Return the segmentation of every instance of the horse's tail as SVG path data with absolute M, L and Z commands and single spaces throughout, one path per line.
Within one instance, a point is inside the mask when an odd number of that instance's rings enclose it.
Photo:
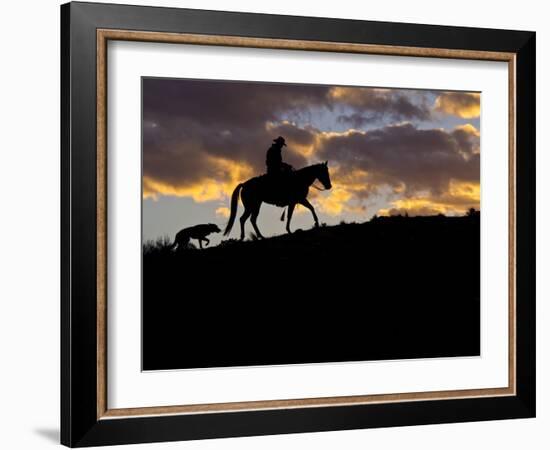
M 228 235 L 230 232 L 234 223 L 236 216 L 238 204 L 239 195 L 244 183 L 240 183 L 234 190 L 232 194 L 231 201 L 231 207 L 230 216 L 226 227 L 223 235 Z
M 284 222 L 285 218 L 285 216 L 286 208 L 284 208 L 281 216 L 280 219 L 281 222 Z

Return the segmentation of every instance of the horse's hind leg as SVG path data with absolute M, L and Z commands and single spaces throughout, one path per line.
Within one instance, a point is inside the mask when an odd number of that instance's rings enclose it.
M 261 203 L 258 204 L 258 205 L 253 208 L 251 215 L 251 222 L 256 233 L 258 237 L 263 239 L 264 238 L 259 229 L 257 225 L 257 218 L 259 214 Z
M 245 234 L 245 223 L 248 218 L 251 214 L 250 210 L 245 207 L 245 211 L 243 213 L 240 218 L 241 230 L 241 235 L 240 240 L 244 240 Z

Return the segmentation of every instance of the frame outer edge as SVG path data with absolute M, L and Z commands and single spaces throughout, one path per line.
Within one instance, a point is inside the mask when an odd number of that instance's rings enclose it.
M 144 12 L 154 11 L 155 20 L 169 15 L 171 9 L 76 3 L 62 6 L 61 34 L 62 80 L 61 100 L 62 128 L 61 133 L 62 213 L 61 265 L 62 309 L 61 407 L 62 443 L 71 446 L 82 446 L 255 435 L 289 433 L 449 422 L 485 420 L 533 416 L 535 412 L 534 287 L 534 155 L 534 151 L 535 50 L 534 33 L 499 30 L 469 30 L 470 39 L 460 45 L 477 47 L 470 38 L 485 31 L 490 41 L 483 45 L 489 48 L 499 47 L 514 48 L 518 55 L 518 115 L 520 119 L 516 138 L 518 157 L 517 173 L 525 181 L 518 184 L 518 196 L 523 199 L 518 210 L 518 241 L 522 231 L 530 233 L 518 242 L 519 269 L 517 291 L 524 294 L 518 309 L 525 326 L 518 327 L 518 338 L 523 336 L 517 353 L 524 356 L 518 363 L 518 393 L 517 397 L 485 400 L 450 400 L 441 402 L 442 411 L 436 413 L 435 406 L 428 407 L 428 402 L 397 404 L 390 408 L 398 414 L 389 416 L 390 409 L 376 406 L 337 407 L 338 412 L 327 413 L 325 408 L 314 408 L 307 412 L 302 409 L 251 413 L 238 413 L 204 416 L 176 416 L 106 420 L 97 421 L 96 402 L 92 408 L 91 399 L 97 400 L 97 373 L 88 372 L 93 343 L 95 362 L 97 349 L 97 336 L 90 328 L 90 322 L 96 323 L 96 317 L 90 318 L 90 294 L 82 291 L 90 280 L 82 271 L 98 262 L 88 254 L 80 255 L 77 250 L 89 251 L 90 243 L 82 244 L 77 237 L 88 238 L 92 227 L 95 235 L 96 222 L 88 223 L 90 211 L 96 212 L 96 190 L 90 184 L 92 176 L 86 164 L 93 158 L 95 171 L 96 152 L 86 155 L 96 130 L 88 131 L 96 104 L 95 100 L 88 104 L 96 82 L 94 70 L 92 82 L 86 74 L 90 69 L 89 52 L 96 47 L 95 29 L 115 25 L 132 27 L 136 22 L 147 28 L 149 21 Z M 206 21 L 210 14 L 219 19 L 227 17 L 230 13 L 181 10 L 173 15 L 198 19 L 198 28 L 208 28 Z M 235 24 L 220 23 L 223 29 L 239 30 L 249 36 L 257 36 L 257 27 L 245 32 L 243 20 L 250 21 L 252 14 L 231 13 Z M 286 20 L 299 23 L 299 17 L 257 15 L 260 24 L 266 21 L 280 22 Z M 395 39 L 402 39 L 404 30 L 419 30 L 423 25 L 393 24 L 402 29 Z M 303 18 L 316 29 L 314 21 L 330 24 L 330 19 Z M 437 34 L 433 26 L 427 38 L 433 42 Z M 498 35 L 506 37 L 506 44 L 495 42 Z M 81 193 L 82 186 L 93 189 L 93 193 Z M 77 200 L 88 202 L 93 198 L 94 204 L 79 205 Z M 389 23 L 375 23 L 374 27 L 390 27 Z M 73 92 L 72 84 L 81 81 L 82 85 Z M 195 27 L 194 23 L 182 25 L 181 21 L 177 27 Z M 350 22 L 336 19 L 340 25 Z M 520 151 L 521 143 L 529 147 Z M 168 26 L 175 26 L 173 17 Z M 78 229 L 84 222 L 85 230 Z M 78 327 L 70 328 L 73 321 Z M 411 416 L 413 410 L 420 415 Z
M 206 10 L 174 7 L 142 6 L 123 4 L 105 4 L 82 2 L 71 2 L 75 7 L 97 24 L 97 28 L 108 28 L 132 30 L 147 30 L 151 27 L 150 31 L 218 35 L 237 37 L 242 36 L 258 38 L 341 42 L 362 44 L 368 39 L 370 44 L 396 46 L 403 45 L 397 42 L 406 38 L 410 47 L 436 48 L 435 41 L 441 48 L 459 50 L 463 49 L 502 52 L 515 52 L 524 44 L 530 32 L 502 29 L 425 24 L 402 22 L 393 22 L 292 15 L 257 13 L 217 10 Z M 348 36 L 345 40 L 333 38 L 335 34 L 342 34 L 343 29 Z M 145 28 L 142 25 L 145 15 L 150 26 Z M 461 39 L 456 39 L 456 33 L 461 34 Z M 399 27 L 399 33 L 395 33 L 394 27 Z M 487 42 L 484 38 L 489 37 L 491 42 Z M 417 33 L 422 26 L 422 33 Z M 124 20 L 123 26 L 118 22 Z M 281 33 L 286 35 L 281 39 Z
M 517 298 L 522 300 L 517 303 L 518 314 L 517 325 L 517 394 L 525 408 L 527 417 L 535 417 L 536 413 L 536 276 L 535 268 L 536 262 L 536 224 L 535 220 L 536 206 L 536 94 L 536 33 L 530 33 L 529 37 L 518 51 L 517 56 L 516 84 L 517 88 L 516 96 L 517 106 L 517 133 L 516 137 L 517 149 L 516 168 L 518 207 L 517 212 L 517 284 L 516 288 Z
M 71 127 L 70 118 L 70 4 L 62 4 L 60 8 L 60 64 L 60 102 L 61 120 L 60 139 L 61 145 L 60 164 L 61 181 L 60 185 L 61 199 L 61 233 L 60 240 L 61 246 L 60 250 L 61 256 L 60 278 L 61 290 L 60 325 L 61 354 L 60 361 L 60 443 L 67 446 L 71 443 L 71 396 L 70 341 L 71 337 L 70 328 L 70 180 L 70 131 Z
M 91 54 L 96 54 L 95 29 L 97 18 L 87 15 L 91 4 L 70 3 L 62 5 L 62 39 L 64 43 L 64 52 L 62 56 L 62 74 L 65 84 L 62 91 L 66 96 L 62 119 L 67 129 L 62 137 L 62 179 L 66 187 L 62 203 L 64 212 L 67 216 L 63 229 L 66 233 L 62 240 L 65 252 L 62 256 L 62 271 L 65 283 L 62 293 L 62 335 L 68 337 L 62 345 L 62 430 L 61 437 L 63 445 L 71 447 L 83 446 L 86 439 L 97 427 L 97 332 L 96 328 L 97 308 L 97 239 L 96 148 L 96 60 L 87 58 Z

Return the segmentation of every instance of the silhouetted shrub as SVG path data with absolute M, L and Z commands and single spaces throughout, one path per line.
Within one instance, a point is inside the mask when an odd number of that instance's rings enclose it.
M 165 235 L 165 236 L 158 238 L 155 240 L 148 240 L 144 242 L 142 247 L 143 255 L 147 255 L 158 254 L 156 255 L 171 253 L 173 244 L 169 236 Z M 196 246 L 190 243 L 186 247 L 186 249 L 196 249 Z

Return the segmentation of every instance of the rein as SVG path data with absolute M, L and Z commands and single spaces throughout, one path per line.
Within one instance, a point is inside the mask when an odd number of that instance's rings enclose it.
M 313 177 L 313 182 L 311 182 L 310 187 L 312 187 L 318 190 L 319 191 L 325 191 L 329 189 L 325 189 L 327 188 L 317 186 L 315 183 L 317 181 L 317 173 L 314 172 L 313 174 L 314 178 Z M 299 170 L 308 170 L 308 174 L 309 172 L 311 177 L 311 169 L 320 165 L 313 165 L 315 166 L 310 166 L 306 168 Z
M 320 191 L 325 191 L 328 189 L 324 188 L 321 188 L 315 185 L 316 184 L 311 184 L 310 186 Z

